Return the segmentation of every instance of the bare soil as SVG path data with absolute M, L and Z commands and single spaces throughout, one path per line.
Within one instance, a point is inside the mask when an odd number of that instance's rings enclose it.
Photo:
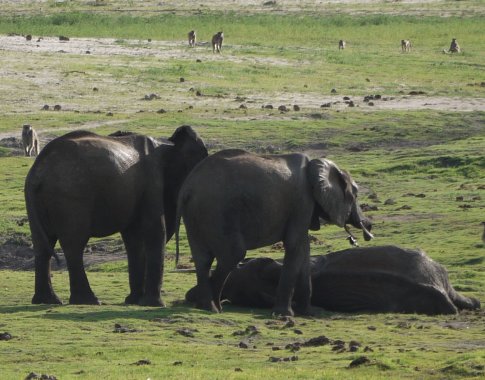
M 195 49 L 188 49 L 185 41 L 163 41 L 117 40 L 110 38 L 72 38 L 68 41 L 59 41 L 58 37 L 42 37 L 34 36 L 30 42 L 24 36 L 0 36 L 0 51 L 21 53 L 28 57 L 41 57 L 46 55 L 58 55 L 73 58 L 88 55 L 93 58 L 114 57 L 118 56 L 129 57 L 152 57 L 161 61 L 176 59 L 211 61 L 223 60 L 238 63 L 262 64 L 273 66 L 287 66 L 295 63 L 289 60 L 271 57 L 249 57 L 237 53 L 244 47 L 235 45 L 221 55 L 212 54 L 207 42 L 199 42 Z M 325 103 L 332 109 L 340 110 L 355 107 L 368 111 L 377 110 L 435 110 L 465 112 L 472 111 L 480 111 L 485 109 L 485 98 L 468 98 L 429 96 L 419 91 L 403 92 L 397 96 L 388 97 L 384 96 L 366 101 L 361 97 L 349 97 L 345 100 L 346 95 L 341 93 L 324 95 L 320 94 L 290 92 L 270 94 L 271 104 L 276 111 L 281 104 L 289 107 L 288 118 L 294 113 L 292 108 L 295 104 L 304 112 L 319 109 Z M 12 97 L 6 100 L 5 109 L 9 112 L 37 112 L 45 102 L 44 95 L 58 92 L 60 83 L 70 87 L 69 78 L 52 78 L 52 73 L 47 72 L 40 67 L 39 72 L 26 75 L 31 86 L 43 88 L 44 93 L 31 94 L 27 105 L 25 99 Z M 233 97 L 198 96 L 195 101 L 192 94 L 174 92 L 169 99 L 162 99 L 174 107 L 189 102 L 194 103 L 196 107 L 210 109 L 216 108 L 235 109 L 240 106 Z M 111 102 L 108 94 L 104 99 L 99 99 L 98 106 L 103 109 L 130 111 L 140 111 L 140 99 L 126 98 L 126 102 L 119 104 L 120 99 L 116 99 L 116 103 Z M 83 103 L 83 96 L 69 99 L 69 104 L 63 104 L 62 109 L 67 111 L 94 112 L 91 103 Z M 0 68 L 0 79 L 7 83 L 16 83 L 19 73 L 14 69 L 15 65 L 4 55 L 6 69 Z M 259 108 L 270 103 L 267 94 L 254 93 L 246 97 L 244 101 L 247 108 Z M 83 72 L 70 72 L 73 81 L 77 75 L 82 78 Z M 5 84 L 5 90 L 15 92 L 15 88 L 9 88 Z M 146 109 L 150 102 L 143 102 Z M 254 115 L 246 117 L 254 119 Z M 11 59 L 18 59 L 14 55 Z

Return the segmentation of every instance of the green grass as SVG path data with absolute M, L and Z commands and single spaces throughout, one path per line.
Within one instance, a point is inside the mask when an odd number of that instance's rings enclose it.
M 26 2 L 21 6 L 6 5 L 0 15 L 0 34 L 12 33 L 55 36 L 114 38 L 116 47 L 145 49 L 153 55 L 77 53 L 1 51 L 0 134 L 20 136 L 20 126 L 28 121 L 39 131 L 43 142 L 75 128 L 89 128 L 103 135 L 121 129 L 167 138 L 181 124 L 193 125 L 213 152 L 229 146 L 259 152 L 272 148 L 278 152 L 303 151 L 324 155 L 351 172 L 360 187 L 360 202 L 378 207 L 367 214 L 373 218 L 376 239 L 362 246 L 394 244 L 410 248 L 420 248 L 447 268 L 452 284 L 462 293 L 485 300 L 485 246 L 480 239 L 484 211 L 485 145 L 485 111 L 379 110 L 362 105 L 354 108 L 320 108 L 336 87 L 339 99 L 347 94 L 357 100 L 368 94 L 401 97 L 413 90 L 426 91 L 426 96 L 456 98 L 466 102 L 483 97 L 485 46 L 483 35 L 483 4 L 475 1 L 444 2 L 413 5 L 391 2 L 350 6 L 335 4 L 315 9 L 307 2 L 298 10 L 286 11 L 280 6 L 250 10 L 232 3 L 224 14 L 202 6 L 193 12 L 183 6 L 173 11 L 154 2 L 122 2 L 115 0 L 97 8 L 84 1 L 70 1 L 60 6 L 49 0 L 40 12 L 38 4 Z M 163 296 L 167 309 L 121 305 L 128 291 L 127 259 L 92 266 L 87 274 L 103 306 L 32 306 L 34 272 L 0 270 L 0 333 L 7 330 L 14 339 L 0 342 L 1 378 L 9 379 L 25 378 L 29 372 L 54 375 L 61 379 L 146 378 L 243 379 L 278 378 L 434 379 L 483 378 L 485 357 L 483 311 L 450 316 L 340 314 L 319 311 L 315 318 L 296 318 L 295 328 L 284 328 L 284 322 L 272 319 L 269 310 L 247 310 L 226 305 L 221 315 L 211 315 L 179 302 L 196 281 L 194 274 L 173 273 L 174 241 L 168 243 Z M 0 242 L 30 242 L 23 195 L 23 182 L 34 159 L 17 156 L 14 149 L 1 146 L 0 151 Z M 358 352 L 334 352 L 331 345 L 290 352 L 285 345 L 319 336 L 362 343 Z M 313 234 L 325 243 L 311 246 L 312 255 L 348 248 L 344 230 L 330 225 Z M 207 41 L 214 32 L 223 28 L 226 38 L 222 56 L 213 56 L 208 47 L 187 48 L 185 38 L 187 31 L 196 28 L 201 41 Z M 55 270 L 52 279 L 55 290 L 64 301 L 69 300 L 68 272 Z M 302 111 L 285 113 L 260 108 L 265 104 L 302 104 Z M 457 37 L 465 53 L 458 55 L 443 55 L 452 37 Z M 249 252 L 248 256 L 282 257 L 282 252 L 268 247 Z M 120 235 L 102 239 L 111 253 L 120 251 Z M 182 264 L 191 265 L 187 240 L 182 228 Z M 413 52 L 402 55 L 398 42 L 403 38 L 413 40 Z M 365 354 L 372 363 L 349 370 L 350 361 Z M 261 333 L 253 337 L 232 334 L 255 325 Z M 270 357 L 290 357 L 296 355 L 299 361 L 271 363 Z M 62 112 L 39 110 L 45 104 L 62 104 Z M 337 41 L 343 37 L 349 44 L 344 52 L 337 51 Z M 115 323 L 136 331 L 115 334 Z M 177 329 L 195 329 L 193 337 L 181 336 Z M 147 103 L 142 97 L 157 92 L 161 98 Z M 451 17 L 437 17 L 445 6 L 452 10 Z M 156 56 L 158 51 L 167 51 L 174 57 Z M 135 365 L 144 358 L 152 364 Z M 238 348 L 243 340 L 250 348 Z M 249 109 L 238 109 L 243 102 Z

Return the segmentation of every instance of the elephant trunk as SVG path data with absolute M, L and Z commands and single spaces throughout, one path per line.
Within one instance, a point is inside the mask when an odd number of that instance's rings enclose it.
M 373 234 L 369 231 L 372 229 L 372 224 L 369 218 L 365 217 L 357 201 L 353 204 L 348 220 L 347 218 L 346 224 L 350 224 L 356 228 L 362 229 L 364 240 L 369 241 L 374 238 Z

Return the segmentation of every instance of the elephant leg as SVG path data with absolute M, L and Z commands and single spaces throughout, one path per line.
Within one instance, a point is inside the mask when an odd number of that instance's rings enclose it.
M 197 282 L 196 289 L 196 298 L 195 302 L 197 308 L 214 312 L 219 312 L 219 310 L 216 306 L 213 300 L 213 295 L 210 280 L 210 271 L 214 258 L 212 254 L 198 250 L 191 245 L 191 249 L 196 269 Z
M 294 296 L 293 296 L 295 312 L 301 315 L 311 315 L 312 313 L 311 301 L 312 287 L 311 280 L 310 259 L 309 254 L 304 257 L 295 287 Z
M 275 303 L 273 309 L 273 313 L 279 315 L 293 316 L 294 314 L 291 305 L 295 288 L 295 286 L 300 275 L 301 269 L 304 262 L 309 260 L 309 242 L 307 232 L 306 232 L 295 239 L 289 239 L 284 241 L 285 249 L 285 254 L 284 261 L 277 290 Z M 301 280 L 302 289 L 298 292 L 303 294 L 306 297 L 311 294 L 311 290 L 303 290 L 305 288 L 305 284 Z M 310 303 L 310 299 L 306 300 L 298 300 L 298 304 Z
M 99 305 L 100 303 L 94 294 L 89 284 L 85 271 L 83 261 L 83 252 L 89 238 L 81 239 L 64 239 L 60 238 L 59 240 L 65 256 L 69 273 L 70 285 L 70 304 L 84 304 Z
M 51 249 L 53 249 L 56 239 L 49 241 L 50 246 L 48 250 L 43 250 L 37 247 L 37 243 L 35 247 L 34 246 L 36 252 L 35 261 L 35 292 L 31 302 L 34 304 L 63 304 L 54 291 L 51 282 Z
M 148 306 L 165 306 L 161 298 L 161 290 L 163 274 L 165 246 L 165 224 L 163 219 L 159 217 L 146 219 L 143 224 L 143 242 L 145 255 L 145 269 L 144 267 L 145 277 L 144 292 L 143 297 L 139 300 L 139 305 Z
M 223 251 L 222 254 L 216 255 L 217 259 L 217 265 L 210 279 L 213 298 L 214 304 L 219 311 L 223 310 L 222 309 L 220 302 L 221 295 L 223 287 L 225 283 L 230 272 L 236 268 L 238 263 L 245 257 L 245 251 L 240 249 L 234 249 L 234 246 L 232 249 Z
M 145 276 L 145 257 L 143 253 L 143 244 L 141 232 L 135 227 L 121 233 L 127 253 L 128 261 L 129 282 L 130 288 L 130 294 L 125 299 L 125 304 L 138 304 L 143 296 Z

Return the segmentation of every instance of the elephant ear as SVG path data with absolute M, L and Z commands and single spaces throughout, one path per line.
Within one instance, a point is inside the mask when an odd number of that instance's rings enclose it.
M 311 186 L 314 199 L 320 207 L 321 217 L 331 223 L 344 227 L 351 210 L 352 205 L 355 201 L 352 189 L 357 186 L 353 182 L 348 173 L 341 171 L 332 161 L 324 159 L 315 159 L 309 162 L 307 169 L 307 176 Z

